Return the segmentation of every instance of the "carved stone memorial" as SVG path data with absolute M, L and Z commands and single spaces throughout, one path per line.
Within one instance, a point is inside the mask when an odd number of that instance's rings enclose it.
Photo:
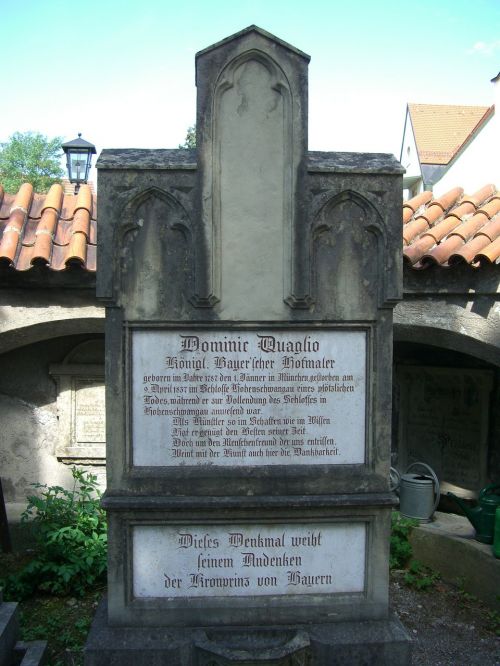
M 388 609 L 388 562 L 390 514 L 394 499 L 389 490 L 392 343 L 392 310 L 401 295 L 400 221 L 402 169 L 392 155 L 307 152 L 307 55 L 254 26 L 196 54 L 197 150 L 104 150 L 99 161 L 100 226 L 98 295 L 106 305 L 107 488 L 103 502 L 109 517 L 109 581 L 107 602 L 99 608 L 86 648 L 86 664 L 170 664 L 187 665 L 258 664 L 409 663 L 409 637 Z

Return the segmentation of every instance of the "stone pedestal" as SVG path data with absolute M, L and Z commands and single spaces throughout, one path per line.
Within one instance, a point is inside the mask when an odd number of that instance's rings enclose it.
M 391 155 L 307 153 L 307 55 L 253 26 L 197 54 L 197 151 L 104 151 L 99 161 L 100 225 L 98 295 L 106 305 L 106 378 L 108 487 L 103 500 L 109 519 L 108 609 L 98 616 L 87 645 L 86 664 L 101 664 L 104 641 L 106 663 L 211 664 L 331 664 L 348 657 L 355 663 L 408 663 L 408 640 L 388 611 L 388 553 L 392 496 L 389 491 L 392 342 L 392 308 L 402 293 L 400 245 L 401 167 Z
M 174 629 L 110 627 L 106 619 L 107 606 L 105 599 L 98 609 L 85 648 L 85 663 L 91 666 L 146 666 L 165 664 L 172 666 L 225 666 L 231 664 L 242 666 L 307 666 L 311 664 L 324 664 L 330 666 L 350 664 L 366 664 L 372 666 L 399 666 L 410 662 L 410 645 L 406 631 L 397 618 L 390 616 L 387 620 L 353 621 L 315 624 L 271 626 L 266 628 L 243 629 L 239 627 L 227 627 L 220 629 L 209 627 Z

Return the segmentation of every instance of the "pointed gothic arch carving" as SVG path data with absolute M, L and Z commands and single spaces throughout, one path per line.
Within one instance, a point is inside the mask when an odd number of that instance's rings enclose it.
M 282 107 L 280 142 L 280 150 L 282 154 L 281 173 L 275 177 L 279 183 L 276 188 L 276 195 L 279 199 L 280 246 L 283 250 L 284 285 L 282 299 L 289 293 L 292 279 L 292 260 L 293 224 L 295 203 L 293 177 L 296 159 L 294 152 L 293 105 L 293 95 L 290 83 L 285 73 L 278 63 L 268 54 L 256 48 L 252 48 L 236 56 L 221 70 L 215 84 L 211 110 L 211 122 L 207 144 L 207 168 L 204 173 L 203 200 L 211 202 L 205 211 L 205 216 L 210 232 L 210 253 L 212 263 L 208 281 L 211 287 L 211 298 L 217 300 L 221 297 L 223 268 L 222 263 L 224 208 L 224 197 L 233 174 L 225 167 L 226 161 L 222 153 L 227 143 L 228 124 L 222 108 L 228 95 L 236 94 L 241 101 L 238 111 L 243 116 L 245 104 L 247 100 L 243 91 L 244 67 L 254 67 L 267 74 L 267 89 L 271 92 L 264 102 L 258 95 L 251 96 L 252 90 L 247 91 L 252 104 L 267 103 L 272 106 L 273 95 L 275 104 Z
M 313 218 L 311 230 L 311 287 L 314 301 L 319 302 L 332 316 L 348 318 L 350 312 L 365 312 L 367 319 L 375 318 L 377 309 L 383 306 L 387 296 L 386 280 L 383 260 L 386 253 L 386 226 L 380 213 L 370 201 L 360 194 L 351 190 L 345 190 L 328 198 Z
M 119 284 L 115 285 L 116 293 L 123 293 L 123 303 L 132 318 L 136 316 L 171 316 L 185 309 L 193 291 L 195 264 L 193 245 L 193 231 L 190 218 L 181 202 L 170 193 L 154 185 L 136 194 L 123 208 L 115 240 L 117 253 Z M 168 288 L 180 274 L 184 276 L 184 289 L 175 291 Z M 154 275 L 161 275 L 160 279 L 153 279 Z

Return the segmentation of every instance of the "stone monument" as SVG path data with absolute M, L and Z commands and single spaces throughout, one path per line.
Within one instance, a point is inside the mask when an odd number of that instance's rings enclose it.
M 401 293 L 401 166 L 391 155 L 307 152 L 307 55 L 254 25 L 196 54 L 197 150 L 104 150 L 98 163 L 100 218 L 98 296 L 106 305 L 106 404 L 108 479 L 103 502 L 109 517 L 109 596 L 98 612 L 86 648 L 86 664 L 183 665 L 262 664 L 409 663 L 409 640 L 388 608 L 388 552 L 392 496 L 389 490 L 392 348 L 392 310 Z

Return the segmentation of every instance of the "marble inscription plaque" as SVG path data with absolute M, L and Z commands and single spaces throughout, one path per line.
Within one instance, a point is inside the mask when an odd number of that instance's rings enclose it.
M 366 347 L 366 333 L 362 331 L 327 330 L 313 331 L 178 331 L 138 330 L 132 332 L 132 379 L 131 384 L 133 465 L 141 466 L 219 465 L 360 464 L 365 460 Z
M 363 522 L 331 525 L 319 524 L 276 524 L 271 526 L 225 525 L 133 526 L 133 595 L 138 598 L 168 597 L 247 596 L 347 593 L 362 592 L 365 587 L 365 563 L 366 527 Z
M 77 380 L 75 387 L 75 431 L 77 443 L 103 443 L 106 441 L 105 434 L 105 404 L 104 385 L 99 380 Z

